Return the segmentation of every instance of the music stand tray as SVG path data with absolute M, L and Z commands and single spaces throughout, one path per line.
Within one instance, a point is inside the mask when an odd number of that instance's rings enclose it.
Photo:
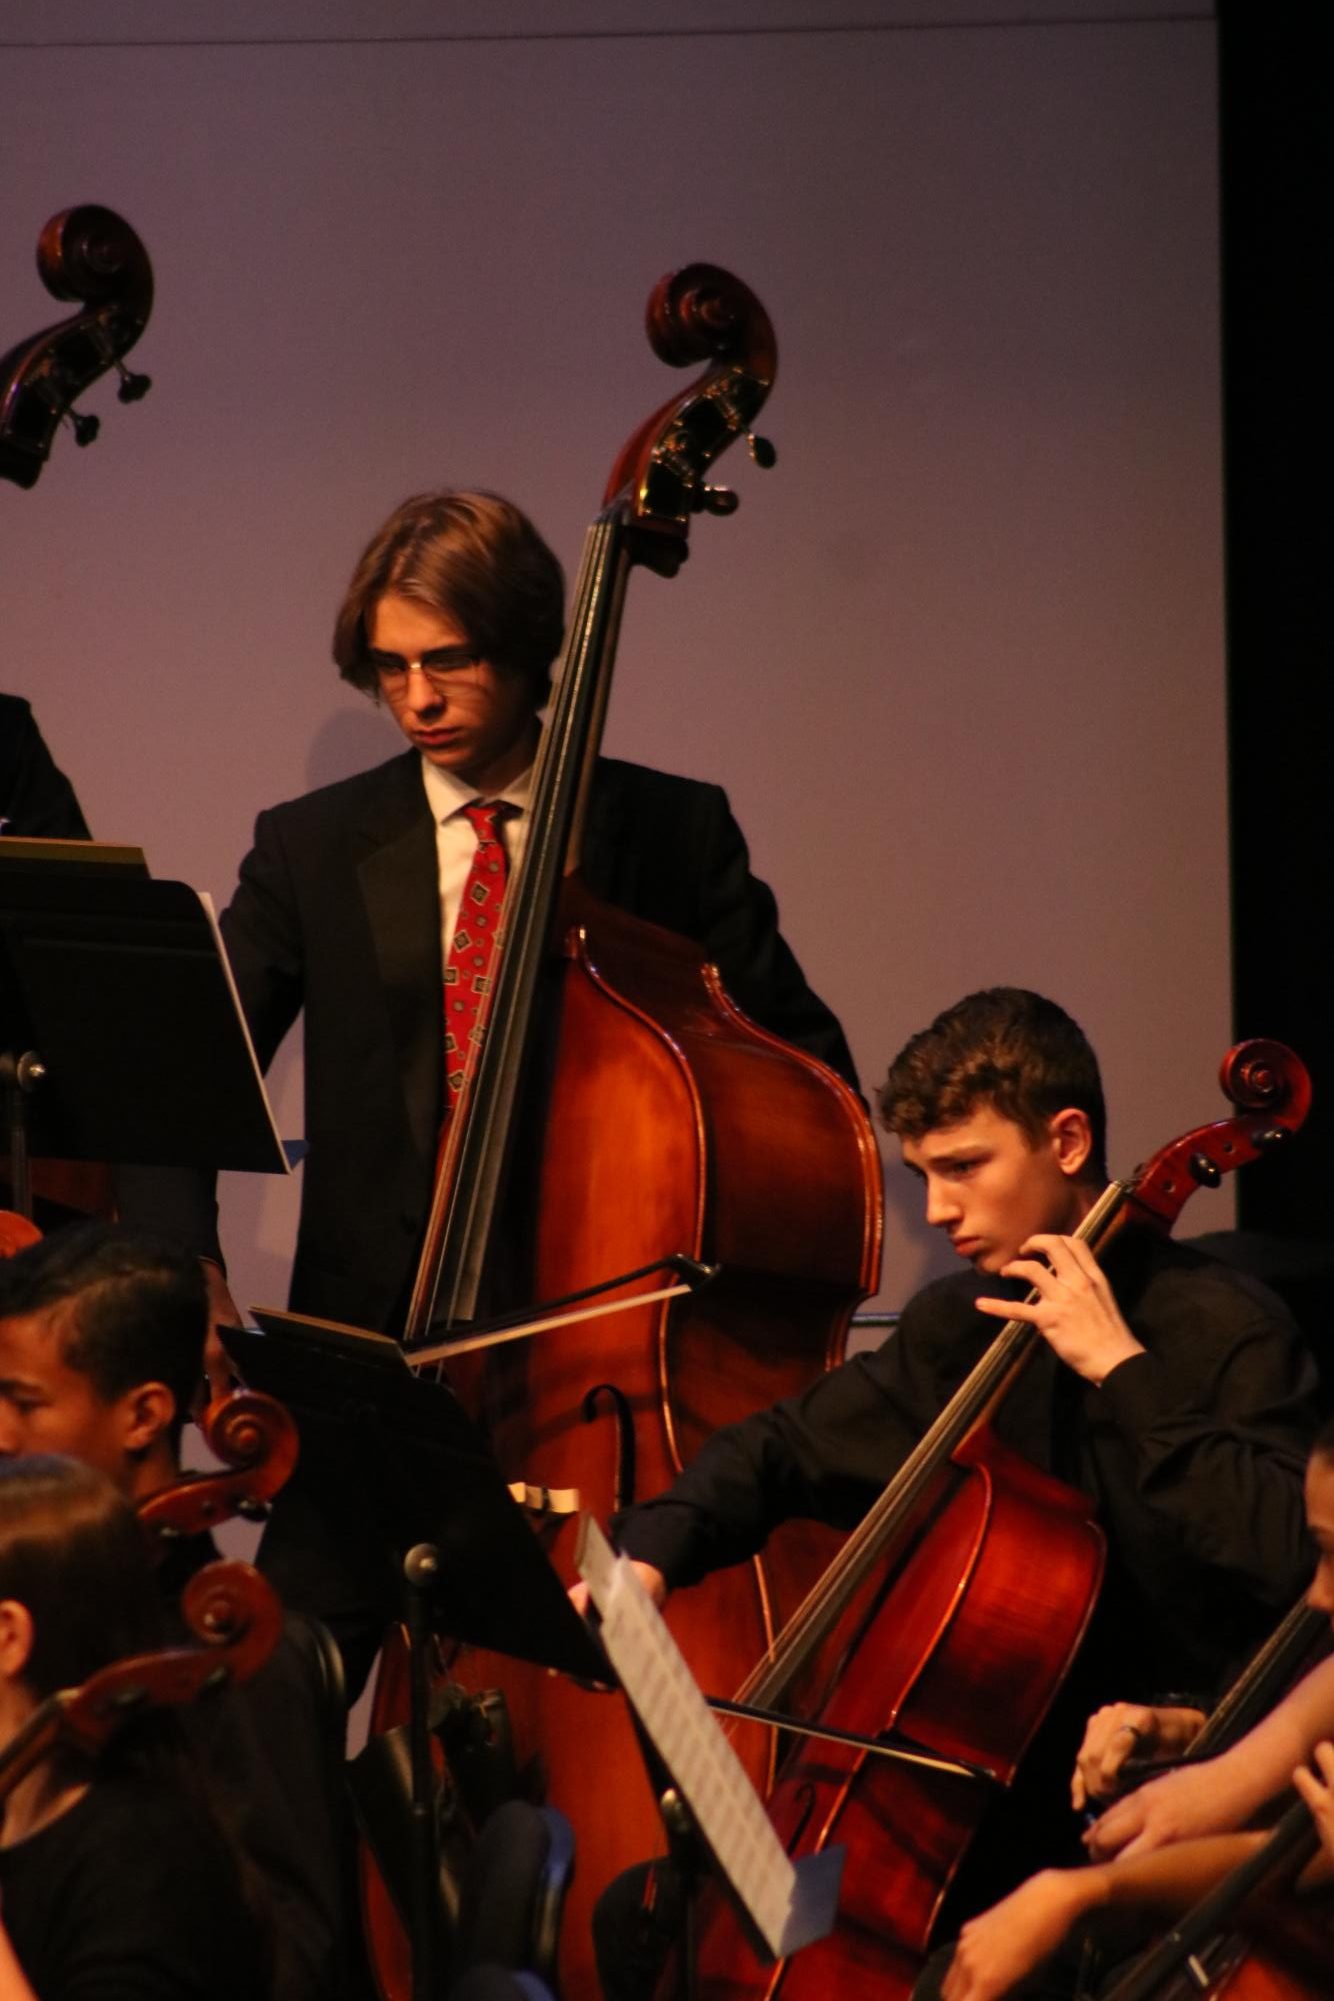
M 243 1380 L 286 1404 L 300 1423 L 304 1415 L 348 1431 L 348 1459 L 400 1558 L 421 1542 L 434 1545 L 439 1565 L 434 1614 L 438 1631 L 453 1639 L 596 1681 L 613 1679 L 602 1651 L 580 1618 L 482 1437 L 447 1384 L 414 1373 L 398 1343 L 378 1333 L 297 1315 L 256 1309 L 257 1328 L 223 1328 L 220 1335 Z

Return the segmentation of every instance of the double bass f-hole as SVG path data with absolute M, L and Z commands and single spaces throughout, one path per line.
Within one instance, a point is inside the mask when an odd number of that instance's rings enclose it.
M 612 1507 L 617 1514 L 634 1504 L 636 1485 L 636 1449 L 633 1414 L 629 1400 L 616 1384 L 608 1381 L 592 1386 L 584 1396 L 581 1407 L 581 1416 L 586 1423 L 591 1423 L 597 1418 L 599 1404 L 605 1399 L 610 1406 L 616 1430 L 617 1445 Z
M 77 398 L 94 382 L 113 368 L 119 375 L 118 397 L 123 404 L 139 401 L 152 385 L 149 376 L 127 370 L 123 359 L 147 326 L 154 297 L 151 261 L 138 235 L 117 213 L 95 204 L 82 204 L 54 215 L 41 231 L 37 248 L 38 271 L 46 288 L 56 299 L 81 301 L 84 309 L 20 342 L 0 360 L 0 474 L 27 489 L 35 484 L 48 457 L 59 424 L 68 420 L 77 444 L 84 447 L 98 436 L 100 419 L 73 409 Z

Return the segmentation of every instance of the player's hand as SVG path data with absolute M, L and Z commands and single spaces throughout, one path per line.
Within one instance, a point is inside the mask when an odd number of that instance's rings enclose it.
M 1112 1800 L 1120 1789 L 1121 1770 L 1128 1761 L 1148 1761 L 1178 1757 L 1186 1750 L 1205 1719 L 1200 1711 L 1184 1707 L 1155 1707 L 1130 1703 L 1116 1703 L 1101 1708 L 1089 1719 L 1071 1780 L 1071 1800 L 1076 1811 L 1083 1811 L 1091 1802 Z
M 631 1558 L 631 1567 L 657 1607 L 662 1608 L 669 1594 L 669 1588 L 662 1572 L 652 1565 Z M 586 1616 L 590 1602 L 588 1586 L 580 1579 L 569 1588 L 568 1595 L 572 1604 L 581 1617 Z
M 1073 1237 L 1038 1233 L 1020 1246 L 1020 1256 L 1002 1268 L 1002 1275 L 1026 1281 L 1040 1295 L 1033 1304 L 979 1297 L 977 1308 L 1003 1320 L 1022 1319 L 1035 1327 L 1069 1367 L 1097 1387 L 1119 1363 L 1145 1351 L 1123 1319 L 1105 1276 L 1087 1244 Z
M 1234 1830 L 1232 1824 L 1219 1809 L 1217 1785 L 1208 1760 L 1154 1778 L 1111 1806 L 1082 1837 L 1091 1858 L 1098 1861 L 1150 1851 L 1175 1842 Z
M 1099 1899 L 1098 1873 L 1090 1870 L 1064 1871 L 1043 1870 L 998 1904 L 963 1926 L 952 1960 L 941 1987 L 943 2001 L 992 2001 L 1005 1994 L 1061 1945 L 1074 1922 Z
M 1311 1813 L 1327 1857 L 1334 1862 L 1334 1746 L 1326 1739 L 1316 1744 L 1311 1755 L 1316 1772 L 1304 1766 L 1296 1769 L 1293 1774 L 1293 1785 Z

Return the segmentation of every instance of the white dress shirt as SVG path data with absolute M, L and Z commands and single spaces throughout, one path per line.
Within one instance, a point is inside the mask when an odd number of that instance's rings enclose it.
M 522 859 L 528 833 L 532 766 L 499 793 L 479 794 L 476 788 L 448 771 L 442 770 L 422 758 L 422 772 L 426 794 L 436 826 L 437 866 L 442 932 L 442 964 L 446 958 L 471 864 L 478 846 L 477 835 L 461 809 L 484 797 L 488 803 L 499 799 L 515 809 L 500 824 L 499 833 L 506 850 L 511 877 Z

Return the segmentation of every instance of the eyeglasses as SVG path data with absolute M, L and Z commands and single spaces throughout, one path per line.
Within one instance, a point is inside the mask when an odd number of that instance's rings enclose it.
M 418 659 L 409 661 L 399 655 L 368 650 L 363 656 L 364 664 L 377 675 L 382 689 L 389 695 L 406 691 L 409 676 L 414 670 L 422 673 L 433 688 L 442 691 L 457 683 L 463 672 L 475 664 L 478 656 L 470 647 L 451 645 L 429 650 Z

